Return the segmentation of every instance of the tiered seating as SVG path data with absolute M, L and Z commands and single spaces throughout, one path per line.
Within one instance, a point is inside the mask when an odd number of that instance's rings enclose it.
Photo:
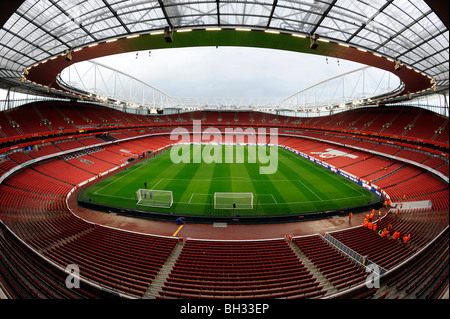
M 56 143 L 55 146 L 62 151 L 67 151 L 82 148 L 86 146 L 74 140 L 69 140 L 71 141 L 67 141 Z
M 355 285 L 362 283 L 366 278 L 367 274 L 363 268 L 359 266 L 330 245 L 324 238 L 319 235 L 312 235 L 314 236 L 298 237 L 293 239 L 294 242 L 305 255 L 338 290 L 347 289 Z
M 77 237 L 44 251 L 45 255 L 63 266 L 74 263 L 83 269 L 81 276 L 104 287 L 136 297 L 142 297 L 148 287 L 171 253 L 176 243 L 176 239 L 136 234 L 107 228 L 99 226 L 95 226 Z
M 2 191 L 0 193 L 4 207 L 2 219 L 18 236 L 38 251 L 43 250 L 57 243 L 66 237 L 71 237 L 85 230 L 89 224 L 68 213 L 63 200 L 64 197 L 58 194 L 48 194 L 48 191 L 43 190 L 38 194 L 29 190 L 24 190 L 6 185 L 0 185 Z M 49 182 L 45 184 L 50 190 L 52 185 Z
M 1 219 L 17 234 L 31 246 L 53 260 L 58 262 L 64 268 L 69 264 L 75 263 L 83 268 L 83 276 L 107 288 L 120 291 L 140 298 L 171 252 L 176 242 L 175 238 L 163 238 L 122 232 L 88 224 L 69 213 L 63 204 L 65 196 L 72 186 L 55 180 L 32 169 L 25 169 L 7 180 L 4 184 L 0 185 L 0 207 L 2 212 Z M 48 163 L 62 162 L 59 160 Z M 34 297 L 44 297 L 40 294 Z M 29 289 L 33 291 L 31 284 Z
M 138 140 L 143 142 L 144 143 L 139 143 L 143 146 L 149 147 L 152 151 L 159 148 L 164 147 L 173 143 L 173 141 L 171 141 L 169 137 L 164 135 L 165 136 L 154 136 L 146 138 L 142 140 Z
M 373 149 L 378 146 L 377 145 L 375 142 L 365 141 L 360 141 L 359 143 L 355 144 L 356 147 L 368 149 L 371 150 L 369 149 Z
M 251 113 L 249 112 L 238 112 L 236 116 L 238 119 L 237 125 L 245 125 L 252 124 L 252 120 Z
M 32 213 L 34 218 L 43 216 L 43 218 L 50 217 L 46 215 L 55 212 L 59 212 L 66 211 L 64 200 L 65 199 L 58 194 L 49 194 L 45 190 L 40 192 L 39 194 L 4 184 L 0 185 L 2 192 L 1 197 L 3 201 L 0 206 L 4 215 L 3 217 L 11 221 L 15 219 L 20 219 L 20 214 L 25 212 Z
M 80 128 L 88 126 L 93 124 L 87 121 L 87 117 L 82 114 L 82 107 L 75 108 L 75 107 L 68 106 L 68 107 L 63 108 L 59 109 L 61 114 L 63 115 L 64 119 L 68 119 L 70 120 L 72 125 L 76 128 L 80 127 Z
M 59 159 L 41 163 L 18 172 L 7 179 L 0 185 L 0 217 L 5 225 L 38 252 L 64 267 L 69 263 L 76 263 L 83 266 L 82 276 L 106 288 L 134 296 L 141 297 L 173 249 L 176 240 L 123 232 L 92 225 L 71 215 L 65 206 L 65 196 L 73 186 L 94 176 L 100 171 L 123 163 L 130 156 L 122 156 L 122 150 L 133 150 L 139 153 L 157 149 L 173 142 L 168 135 L 138 139 L 106 146 L 103 150 L 83 157 L 96 165 L 90 172 Z M 331 144 L 326 141 L 353 145 L 421 162 L 448 175 L 448 164 L 444 160 L 421 153 L 402 150 L 398 147 L 358 140 L 358 136 L 345 137 L 329 133 L 309 132 L 304 128 L 362 131 L 366 133 L 376 132 L 430 139 L 448 144 L 448 118 L 441 118 L 428 127 L 424 123 L 432 117 L 424 110 L 411 112 L 411 118 L 416 119 L 413 129 L 402 133 L 404 123 L 412 121 L 403 117 L 410 109 L 384 110 L 370 108 L 341 113 L 326 117 L 297 119 L 254 112 L 237 113 L 240 127 L 244 123 L 264 124 L 286 123 L 298 125 L 297 137 L 280 137 L 279 143 L 308 154 L 330 148 L 367 156 L 366 160 L 359 159 L 354 163 L 338 158 L 329 161 L 356 175 L 367 179 L 384 188 L 394 199 L 417 200 L 432 200 L 432 210 L 401 211 L 398 217 L 390 215 L 378 222 L 378 230 L 391 225 L 403 234 L 411 233 L 412 238 L 406 245 L 399 241 L 380 237 L 377 232 L 361 227 L 332 233 L 334 237 L 381 266 L 390 269 L 401 263 L 437 236 L 448 224 L 448 185 L 433 177 L 425 170 Z M 222 242 L 214 241 L 188 240 L 160 292 L 160 298 L 320 298 L 327 292 L 283 240 Z M 153 124 L 175 124 L 179 115 L 145 116 L 128 114 L 95 106 L 82 106 L 70 103 L 48 107 L 43 103 L 34 106 L 38 113 L 28 107 L 39 126 L 26 126 L 33 134 L 77 126 L 136 125 L 150 125 L 146 130 L 114 133 L 110 136 L 119 139 L 161 132 L 170 133 L 170 129 L 161 125 L 154 129 Z M 27 298 L 75 298 L 104 296 L 98 289 L 92 294 L 81 291 L 66 292 L 50 274 L 55 267 L 37 260 L 23 247 L 18 247 L 11 236 L 2 231 L 1 240 L 0 280 L 12 297 Z M 360 283 L 361 273 L 353 264 L 337 253 L 318 236 L 311 236 L 310 241 L 297 244 L 334 285 L 341 291 Z M 428 287 L 435 291 L 440 289 L 438 284 L 448 271 L 436 257 L 448 255 L 448 240 L 437 244 L 445 245 L 446 249 L 431 253 L 425 267 L 413 264 L 424 272 L 410 270 L 395 283 L 423 295 Z M 101 143 L 101 139 L 90 138 L 39 147 L 40 151 L 18 152 L 3 158 L 0 168 L 0 174 L 32 158 Z M 13 129 L 5 112 L 0 112 L 0 139 L 22 135 L 21 130 Z M 203 125 L 218 123 L 219 112 L 196 112 L 191 117 L 204 120 Z M 224 119 L 233 125 L 235 113 L 222 113 Z M 39 114 L 52 122 L 51 127 L 39 124 Z M 324 142 L 301 138 L 301 133 L 305 136 L 325 140 Z M 435 129 L 446 125 L 442 134 L 436 134 Z M 74 125 L 64 122 L 65 116 L 74 121 Z M 386 121 L 392 122 L 394 126 L 382 128 Z M 191 112 L 181 116 L 190 122 Z M 14 114 L 27 114 L 24 108 Z M 25 124 L 32 120 L 20 118 Z M 373 120 L 372 125 L 363 126 Z
M 66 162 L 81 169 L 81 170 L 89 172 L 95 175 L 109 171 L 109 170 L 114 168 L 116 165 L 106 162 L 88 155 L 84 155 L 79 157 L 68 160 Z
M 280 122 L 279 116 L 274 114 L 268 113 L 266 113 L 264 117 L 265 119 L 265 123 L 268 124 L 279 124 Z
M 385 154 L 394 155 L 401 149 L 399 148 L 394 146 L 384 145 L 379 145 L 371 150 L 376 151 Z
M 31 159 L 27 154 L 20 152 L 15 152 L 8 155 L 10 159 L 19 164 L 22 164 L 27 162 L 31 160 Z
M 17 163 L 11 160 L 12 159 L 7 159 L 0 162 L 0 174 L 2 174 L 17 166 Z
M 386 167 L 393 164 L 393 162 L 387 159 L 376 156 L 368 156 L 361 161 L 355 163 L 351 165 L 345 166 L 345 171 L 360 177 L 364 178 L 372 174 L 380 172 L 380 169 Z
M 136 132 L 122 132 L 120 133 L 113 133 L 112 136 L 113 136 L 118 140 L 126 139 L 127 138 L 135 137 L 140 135 L 140 133 Z
M 165 136 L 154 136 L 150 137 L 128 141 L 120 142 L 119 145 L 122 149 L 127 150 L 133 153 L 140 154 L 144 152 L 156 150 L 160 148 L 176 142 L 177 141 L 171 141 L 169 137 Z
M 300 150 L 306 154 L 313 154 L 313 158 L 314 157 L 318 157 L 317 154 L 314 154 L 315 152 L 319 153 L 326 152 L 324 151 L 328 148 L 334 147 L 334 145 L 318 141 L 312 141 L 312 142 L 308 147 L 303 149 L 301 147 Z M 296 147 L 299 148 L 298 143 Z M 300 145 L 302 144 L 301 142 Z
M 327 163 L 332 165 L 338 168 L 343 168 L 353 164 L 358 163 L 365 160 L 364 159 L 365 157 L 369 157 L 370 155 L 369 153 L 365 153 L 346 148 L 336 147 L 332 149 L 338 150 L 350 155 L 355 156 L 358 158 L 353 158 L 349 156 L 339 156 L 327 159 L 326 160 Z
M 347 121 L 352 119 L 348 118 L 344 115 L 346 114 L 339 113 L 332 117 L 326 117 L 327 119 L 328 120 L 324 123 L 322 125 L 323 128 L 329 129 L 337 127 L 342 127 L 346 128 L 351 122 L 349 122 Z M 355 115 L 356 117 L 358 116 L 356 115 Z
M 440 166 L 445 164 L 445 160 L 441 158 L 437 157 L 430 157 L 429 159 L 422 163 L 425 165 L 429 167 L 434 169 L 438 169 Z
M 324 137 L 326 140 L 338 143 L 343 143 L 343 140 L 346 138 L 341 136 L 335 135 L 324 135 Z
M 433 204 L 433 214 L 436 215 L 436 222 L 442 223 L 444 225 L 448 225 L 449 223 L 449 216 L 448 212 L 449 202 L 449 193 L 448 189 L 447 189 L 440 192 L 435 193 L 431 195 L 428 195 L 427 198 L 429 201 L 430 199 Z
M 346 112 L 343 112 L 336 114 L 336 118 L 338 118 L 335 125 L 329 128 L 332 128 L 330 129 L 345 130 L 350 130 L 356 125 L 357 125 L 358 121 L 364 113 L 365 112 L 358 112 L 354 111 L 356 112 L 351 112 L 346 114 Z
M 370 120 L 364 123 L 365 127 L 364 127 L 359 130 L 366 132 L 378 133 L 383 130 L 385 124 L 392 122 L 398 114 L 398 109 L 390 109 L 388 108 L 380 110 L 374 108 L 368 111 L 368 113 L 372 113 Z
M 311 119 L 306 125 L 307 127 L 314 128 L 321 128 L 328 123 L 331 123 L 332 119 L 326 116 L 321 116 L 312 118 Z
M 286 145 L 287 143 L 292 137 L 286 136 L 278 136 L 278 145 Z
M 221 114 L 220 115 L 222 120 L 221 123 L 224 124 L 226 123 L 235 124 L 235 112 L 221 112 Z
M 55 130 L 67 130 L 74 129 L 74 126 L 66 121 L 64 115 L 60 113 L 60 109 L 69 106 L 64 106 L 58 105 L 51 103 L 37 103 L 35 107 L 42 116 L 43 118 L 48 120 L 51 124 L 49 125 Z
M 86 138 L 80 139 L 78 141 L 79 143 L 84 145 L 86 146 L 95 145 L 103 143 L 104 142 L 94 137 L 88 137 L 90 138 Z
M 382 133 L 387 134 L 400 136 L 404 134 L 407 126 L 413 123 L 416 118 L 422 111 L 422 109 L 415 108 L 411 109 L 404 109 L 396 110 L 397 116 L 396 114 L 395 119 L 390 122 L 391 125 L 383 130 L 382 129 Z
M 369 260 L 381 267 L 388 270 L 397 265 L 413 254 L 417 250 L 416 246 L 410 244 L 405 245 L 399 241 L 390 240 L 385 237 L 380 237 L 377 232 L 375 232 L 364 227 L 359 227 L 331 233 L 331 235 L 342 243 L 363 256 L 368 256 Z M 383 228 L 379 225 L 378 229 Z
M 395 156 L 411 160 L 412 161 L 419 163 L 423 163 L 425 161 L 429 158 L 429 155 L 427 154 L 414 151 L 405 149 L 400 151 L 395 155 Z
M 437 170 L 443 174 L 448 177 L 449 175 L 449 164 L 448 163 L 441 165 Z
M 95 174 L 89 173 L 67 163 L 62 160 L 58 159 L 52 161 L 36 165 L 34 169 L 39 172 L 55 179 L 72 185 L 76 185 L 91 178 L 95 176 Z
M 387 166 L 383 166 L 379 168 L 379 171 L 375 171 L 375 172 L 365 176 L 365 180 L 366 179 L 370 181 L 376 181 L 381 179 L 384 178 L 390 174 L 392 174 L 399 170 L 405 166 L 405 164 L 398 162 L 391 162 L 391 164 Z
M 309 128 L 330 129 L 337 131 L 342 130 L 349 130 L 357 132 L 371 132 L 375 133 L 382 132 L 386 134 L 432 140 L 448 143 L 448 134 L 435 134 L 436 130 L 446 124 L 446 118 L 425 110 L 414 108 L 367 108 L 339 113 L 335 115 L 309 118 L 290 118 L 285 116 L 268 114 L 260 112 L 222 112 L 223 123 L 235 124 L 235 115 L 242 120 L 241 124 L 276 124 L 283 125 L 289 123 Z M 148 115 L 144 116 L 124 113 L 103 107 L 70 103 L 53 103 L 44 102 L 20 107 L 8 113 L 24 123 L 30 122 L 33 126 L 27 125 L 25 129 L 32 133 L 43 132 L 52 132 L 56 130 L 65 130 L 85 127 L 144 125 L 158 124 L 168 123 L 176 123 L 179 118 L 183 119 L 186 123 L 190 123 L 191 119 L 191 113 L 185 113 L 181 115 Z M 4 113 L 0 117 L 1 135 L 6 137 L 13 136 L 18 136 L 23 133 L 13 128 Z M 195 119 L 204 120 L 204 123 L 218 124 L 219 113 L 211 112 L 193 112 L 192 117 Z M 405 131 L 405 125 L 415 123 L 411 130 Z M 49 126 L 43 124 L 42 119 L 50 121 Z M 16 114 L 27 113 L 27 117 L 15 115 Z M 32 112 L 34 119 L 31 123 L 30 115 Z M 388 127 L 382 127 L 388 123 L 393 123 Z M 26 124 L 19 123 L 21 128 Z M 425 123 L 434 123 L 429 126 Z
M 443 125 L 443 129 L 440 133 L 436 134 L 433 138 L 433 141 L 444 143 L 447 145 L 449 145 L 449 135 L 450 137 L 449 130 L 449 122 L 447 118 L 447 121 L 445 125 Z
M 202 118 L 200 119 L 204 119 L 205 124 L 207 123 L 211 123 L 215 124 L 219 123 L 218 118 L 219 120 L 219 113 L 217 112 L 201 112 L 202 114 Z
M 94 125 L 102 125 L 106 126 L 108 125 L 108 121 L 102 117 L 101 117 L 96 113 L 94 108 L 88 108 L 82 110 L 83 117 L 91 124 Z
M 365 108 L 361 109 L 358 109 L 351 112 L 352 113 L 357 113 L 360 115 L 353 123 L 353 125 L 351 125 L 350 130 L 355 131 L 363 131 L 374 119 L 378 114 L 376 113 L 378 112 L 374 112 L 374 108 Z M 384 120 L 383 123 L 380 127 L 384 124 Z
M 359 143 L 360 141 L 359 139 L 353 138 L 349 138 L 347 137 L 340 141 L 345 145 L 355 145 Z
M 378 229 L 389 228 L 389 225 L 393 226 L 390 232 L 390 240 L 393 241 L 392 236 L 395 231 L 401 232 L 401 237 L 411 233 L 411 238 L 407 244 L 420 248 L 424 246 L 445 228 L 445 223 L 442 223 L 442 218 L 445 218 L 445 211 L 441 210 L 437 206 L 430 209 L 404 209 L 399 211 L 398 215 L 395 214 L 396 209 L 392 209 L 389 214 L 378 223 Z M 400 242 L 401 238 L 397 241 Z
M 415 177 L 424 172 L 424 170 L 411 165 L 405 165 L 405 166 L 388 176 L 383 178 L 383 179 L 377 181 L 377 185 L 382 188 L 385 188 L 397 185 L 398 184 L 406 181 Z
M 26 105 L 15 109 L 10 112 L 9 115 L 19 126 L 20 131 L 24 134 L 30 134 L 46 132 L 50 132 L 52 130 L 42 122 L 42 118 L 38 115 L 32 105 Z
M 223 242 L 217 241 L 206 241 L 188 240 L 185 245 L 160 293 L 161 297 L 172 298 L 299 298 L 310 298 L 319 297 L 325 294 L 323 288 L 296 255 L 284 240 Z
M 148 144 L 140 142 L 140 141 L 131 140 L 131 141 L 120 142 L 119 145 L 123 147 L 123 149 L 124 149 L 136 155 L 138 155 L 151 150 Z
M 110 151 L 108 147 L 106 147 L 106 150 L 101 151 L 90 154 L 92 158 L 98 159 L 104 162 L 114 164 L 115 166 L 119 166 L 127 161 L 127 157 L 122 156 L 121 153 Z
M 7 116 L 6 114 L 8 113 L 4 112 L 0 112 L 0 132 L 3 134 L 0 134 L 0 139 L 4 138 L 13 137 L 19 136 L 22 135 L 16 128 L 11 125 L 10 120 Z
M 22 170 L 17 173 L 11 178 L 7 179 L 4 184 L 20 189 L 39 194 L 49 195 L 53 194 L 62 195 L 66 194 L 70 189 L 70 185 L 50 178 L 32 169 L 25 169 L 27 170 Z
M 104 149 L 109 152 L 121 155 L 124 148 L 117 144 L 111 144 L 101 147 Z
M 291 139 L 285 142 L 284 145 L 293 149 L 303 152 L 305 152 L 313 148 L 316 148 L 318 145 L 316 141 L 303 139 L 299 138 L 291 138 Z
M 426 293 L 425 298 L 437 298 L 448 285 L 449 242 L 448 229 L 438 238 L 436 243 L 427 249 L 409 265 L 405 267 L 388 281 L 386 285 L 395 287 L 398 290 L 403 290 L 407 292 L 416 291 L 415 296 L 420 297 Z
M 59 153 L 62 151 L 55 146 L 53 145 L 45 145 L 47 146 L 43 146 L 39 147 L 39 150 L 34 150 L 30 151 L 27 153 L 30 157 L 34 158 L 38 158 L 47 155 Z
M 439 129 L 443 125 L 444 125 L 448 118 L 439 115 L 430 111 L 424 110 L 423 111 L 420 116 L 416 121 L 412 129 L 406 132 L 405 136 L 418 138 L 424 140 L 431 140 L 435 135 L 435 131 Z M 448 134 L 447 136 L 447 142 L 448 140 Z
M 118 111 L 114 113 L 114 117 L 115 117 L 121 121 L 121 123 L 127 126 L 133 125 L 137 125 L 150 124 L 151 122 L 149 118 L 147 117 L 137 116 L 133 114 L 123 113 Z
M 96 107 L 98 108 L 93 108 L 91 112 L 98 118 L 101 120 L 103 124 L 111 125 L 111 126 L 120 124 L 126 124 L 121 121 L 125 122 L 122 117 L 121 117 L 119 112 L 116 111 L 112 112 L 106 109 L 101 107 Z
M 100 297 L 101 292 L 92 293 L 88 287 L 83 286 L 78 289 L 70 289 L 66 287 L 65 280 L 66 274 L 51 267 L 36 254 L 26 248 L 0 223 L 0 254 L 0 282 L 10 296 L 15 299 L 34 299 L 38 298 L 45 299 L 81 299 L 88 298 L 95 299 Z
M 389 195 L 393 201 L 406 201 L 419 200 L 422 198 L 426 198 L 434 193 L 442 191 L 448 188 L 448 186 L 440 180 L 430 175 L 425 173 L 426 174 L 421 174 L 413 178 L 400 183 L 389 187 L 385 187 L 384 189 Z
M 32 192 L 17 190 L 5 185 L 1 185 L 1 203 L 7 203 L 2 218 L 11 229 L 30 245 L 46 256 L 57 262 L 64 268 L 69 264 L 75 263 L 83 269 L 82 276 L 107 288 L 120 291 L 133 296 L 141 297 L 152 280 L 173 249 L 177 239 L 148 236 L 108 229 L 86 223 L 67 212 L 58 212 L 46 209 L 40 206 L 43 196 L 35 196 Z

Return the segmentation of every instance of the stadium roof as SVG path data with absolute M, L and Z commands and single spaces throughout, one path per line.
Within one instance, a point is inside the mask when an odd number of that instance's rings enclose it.
M 219 45 L 264 47 L 312 53 L 346 59 L 382 68 L 396 73 L 406 85 L 403 94 L 423 92 L 431 89 L 434 84 L 448 89 L 449 79 L 449 50 L 448 1 L 398 0 L 357 1 L 351 0 L 307 0 L 301 1 L 253 0 L 126 0 L 27 0 L 23 1 L 8 1 L 0 6 L 0 69 L 0 87 L 9 88 L 14 87 L 18 90 L 35 90 L 45 94 L 50 93 L 57 96 L 69 96 L 56 81 L 58 74 L 70 64 L 107 55 L 140 50 L 176 47 Z M 163 30 L 169 25 L 173 30 L 173 43 L 166 42 Z M 315 36 L 323 41 L 315 51 L 310 48 L 310 36 Z M 73 52 L 73 61 L 67 61 L 66 55 L 68 51 Z M 402 69 L 394 71 L 396 61 L 400 61 Z

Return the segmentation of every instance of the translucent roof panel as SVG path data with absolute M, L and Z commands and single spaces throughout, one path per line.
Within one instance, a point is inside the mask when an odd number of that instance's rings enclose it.
M 140 32 L 150 30 L 160 29 L 168 25 L 168 23 L 158 1 L 143 1 L 139 2 L 135 1 L 120 1 L 110 1 L 110 9 L 118 15 L 118 24 L 122 26 L 130 32 Z
M 166 3 L 172 3 L 166 5 L 165 9 L 167 13 L 169 19 L 174 25 L 181 26 L 192 26 L 213 25 L 217 25 L 218 23 L 217 6 L 216 2 L 208 1 L 210 2 L 199 2 L 193 3 L 189 1 L 166 1 Z
M 26 0 L 0 29 L 0 70 L 9 70 L 17 73 L 17 82 L 20 78 L 20 72 L 25 68 L 74 48 L 88 45 L 116 37 L 151 31 L 160 30 L 169 25 L 176 29 L 187 28 L 198 28 L 214 26 L 227 27 L 243 27 L 263 29 L 276 29 L 287 32 L 300 32 L 306 34 L 316 34 L 320 37 L 377 52 L 393 59 L 399 59 L 404 63 L 448 84 L 449 40 L 449 30 L 424 0 L 281 0 L 277 1 L 269 0 L 66 0 L 62 1 L 46 0 Z
M 234 1 L 221 1 L 219 12 L 220 11 L 221 24 L 226 25 L 237 25 L 267 27 L 269 20 L 269 16 L 271 12 L 273 4 L 273 1 L 264 1 L 248 1 L 244 2 Z
M 278 1 L 272 19 L 271 27 L 276 28 L 285 29 L 298 32 L 309 33 L 313 30 L 320 20 L 323 14 L 330 6 L 330 1 Z

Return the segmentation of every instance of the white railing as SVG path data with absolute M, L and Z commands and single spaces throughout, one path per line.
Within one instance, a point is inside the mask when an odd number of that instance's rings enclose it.
M 373 67 L 366 66 L 328 79 L 307 88 L 284 99 L 263 98 L 227 97 L 173 97 L 132 76 L 99 63 L 91 61 L 85 61 L 72 65 L 61 72 L 57 79 L 59 85 L 72 92 L 83 96 L 89 100 L 104 103 L 111 106 L 123 106 L 127 108 L 146 109 L 155 112 L 159 109 L 198 110 L 221 110 L 258 111 L 269 112 L 284 111 L 325 113 L 332 114 L 341 110 L 369 104 L 374 104 L 376 99 L 394 96 L 402 90 L 404 85 L 397 76 L 390 72 Z

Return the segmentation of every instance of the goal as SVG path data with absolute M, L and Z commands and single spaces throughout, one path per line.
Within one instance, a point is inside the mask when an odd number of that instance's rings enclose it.
M 139 189 L 136 193 L 137 205 L 153 207 L 164 208 L 169 208 L 173 205 L 173 200 L 172 191 L 155 190 L 147 189 Z
M 253 193 L 228 193 L 214 192 L 214 209 L 253 209 Z

